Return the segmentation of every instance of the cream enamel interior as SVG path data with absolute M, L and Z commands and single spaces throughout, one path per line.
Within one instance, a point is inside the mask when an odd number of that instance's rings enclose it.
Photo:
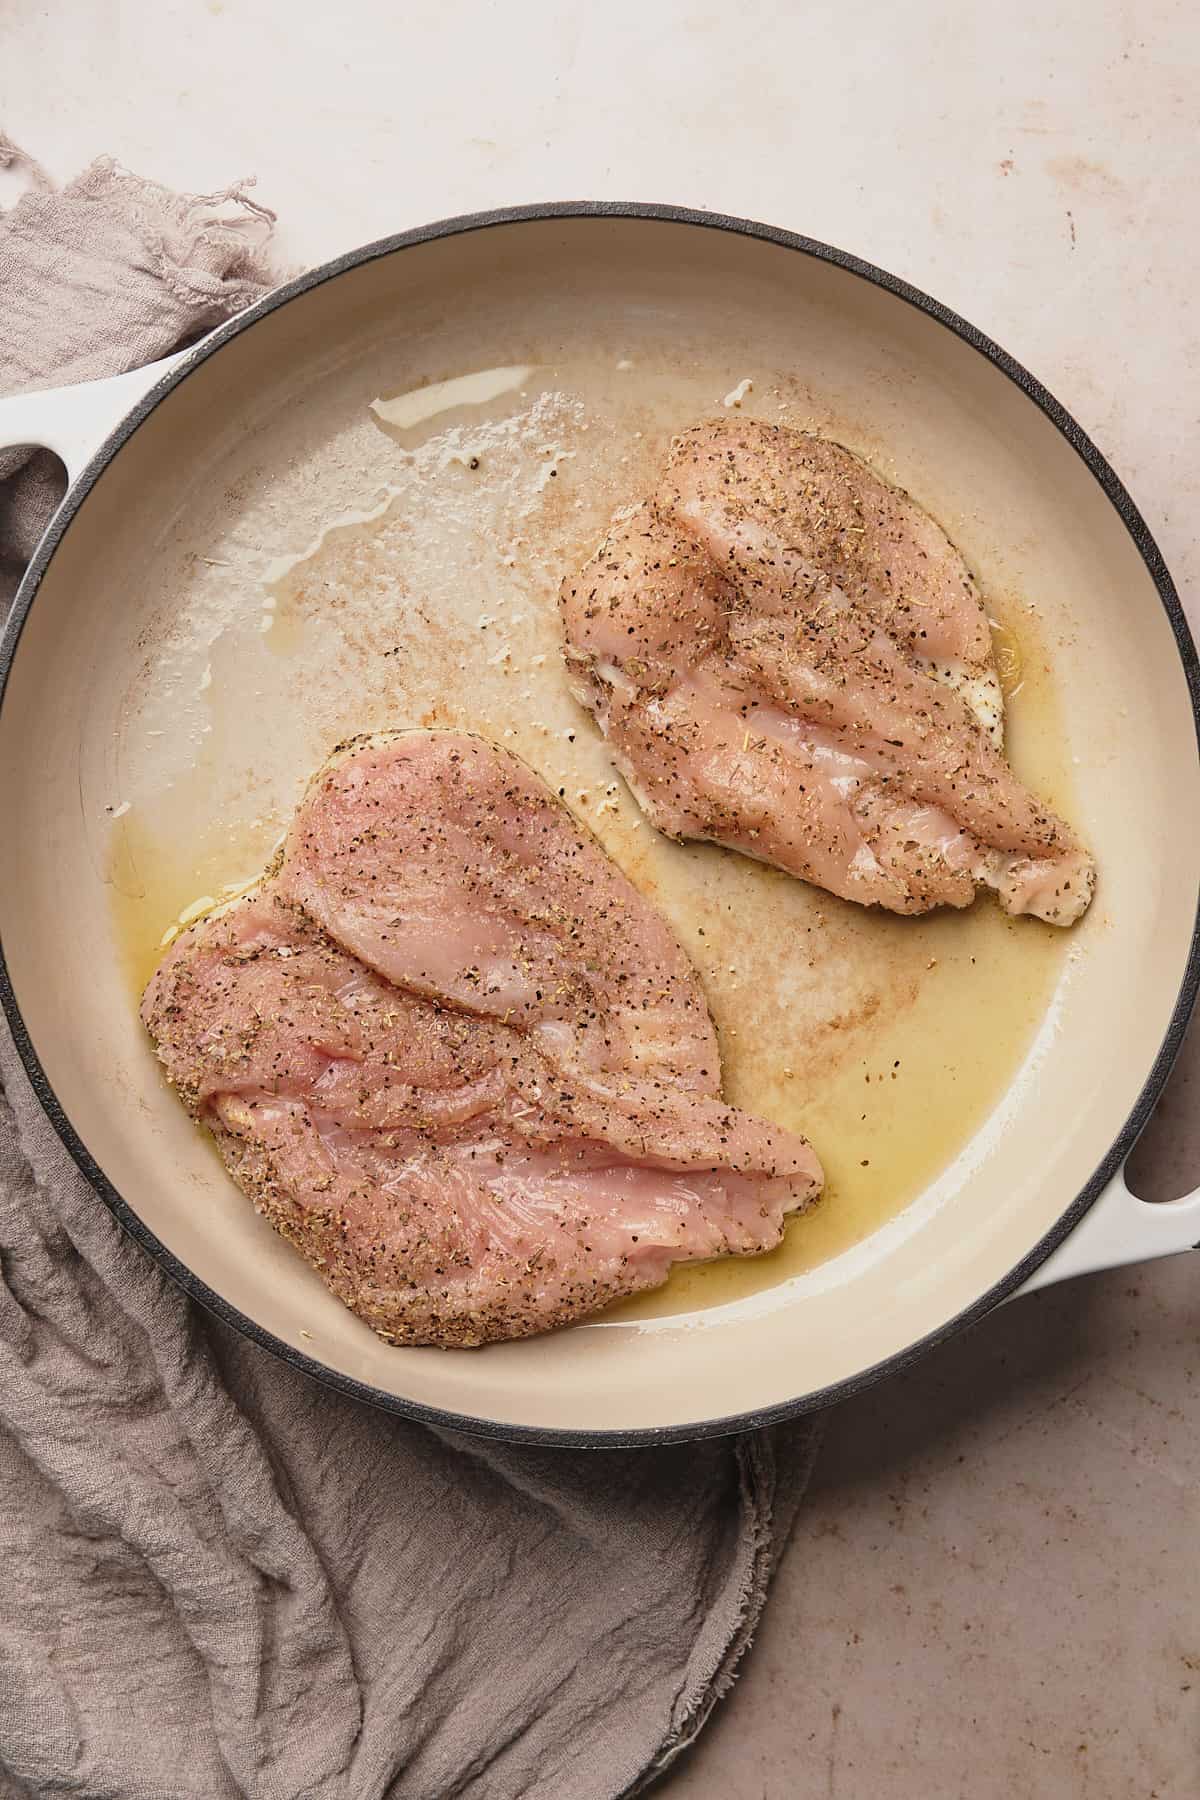
M 1184 975 L 1200 878 L 1200 841 L 1178 827 L 1200 804 L 1195 728 L 1178 650 L 1150 576 L 1116 511 L 1061 434 L 1002 373 L 937 322 L 854 274 L 779 246 L 678 222 L 589 218 L 508 223 L 405 248 L 331 278 L 236 335 L 167 396 L 106 468 L 57 548 L 23 632 L 0 719 L 0 934 L 18 1004 L 45 1073 L 75 1131 L 112 1184 L 160 1241 L 221 1298 L 300 1353 L 391 1396 L 504 1426 L 597 1433 L 674 1429 L 771 1407 L 849 1379 L 914 1344 L 976 1301 L 1030 1252 L 1089 1180 L 1131 1110 L 1161 1043 Z M 137 1021 L 114 924 L 110 816 L 150 760 L 151 708 L 172 704 L 161 670 L 174 649 L 167 613 L 207 553 L 218 583 L 231 555 L 273 552 L 263 592 L 289 604 L 276 552 L 304 552 L 331 520 L 379 495 L 370 401 L 474 368 L 568 366 L 584 345 L 640 384 L 638 446 L 623 465 L 609 446 L 603 514 L 705 391 L 714 408 L 748 376 L 765 387 L 786 366 L 793 417 L 841 435 L 922 499 L 954 535 L 988 590 L 1017 593 L 1033 608 L 1053 672 L 1073 818 L 1096 852 L 1103 881 L 1091 914 L 1072 939 L 1026 1072 L 946 1180 L 858 1248 L 802 1277 L 690 1312 L 614 1320 L 476 1354 L 391 1350 L 372 1337 L 248 1208 L 162 1083 Z M 264 836 L 314 762 L 310 700 L 260 709 L 233 669 L 214 776 Z M 567 479 L 530 519 L 553 545 L 586 544 L 595 523 Z M 344 732 L 384 725 L 374 657 L 360 679 L 336 670 Z M 615 814 L 596 826 L 637 878 L 658 879 Z M 472 614 L 502 613 L 503 562 L 482 560 Z M 583 781 L 598 780 L 605 758 L 587 745 L 562 756 Z M 499 666 L 480 724 L 497 730 L 507 676 Z M 683 932 L 704 914 L 701 880 L 689 920 L 684 885 L 671 891 Z M 471 695 L 456 695 L 446 723 L 469 719 Z M 531 706 L 513 686 L 513 715 L 527 731 Z M 549 776 L 560 764 L 520 741 Z M 564 448 L 547 413 L 551 463 Z

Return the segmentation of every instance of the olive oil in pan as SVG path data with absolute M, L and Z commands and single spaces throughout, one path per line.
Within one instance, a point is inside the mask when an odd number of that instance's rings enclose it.
M 705 845 L 674 846 L 651 828 L 614 774 L 604 741 L 566 693 L 555 596 L 561 574 L 589 554 L 614 506 L 645 490 L 672 428 L 715 408 L 730 385 L 674 374 L 658 395 L 645 375 L 612 401 L 614 358 L 561 388 L 555 369 L 519 370 L 525 385 L 443 432 L 359 416 L 322 467 L 303 476 L 320 501 L 300 527 L 268 470 L 223 542 L 208 537 L 164 611 L 164 644 L 151 647 L 191 699 L 191 719 L 162 684 L 130 695 L 120 751 L 129 805 L 113 823 L 110 875 L 115 932 L 133 996 L 139 994 L 178 921 L 223 903 L 263 869 L 311 773 L 340 739 L 361 732 L 428 726 L 474 729 L 524 756 L 671 921 L 699 970 L 720 1035 L 727 1095 L 736 1103 L 808 1134 L 829 1173 L 826 1195 L 769 1257 L 680 1268 L 664 1289 L 615 1309 L 610 1318 L 686 1313 L 770 1286 L 839 1254 L 896 1216 L 954 1161 L 1007 1091 L 1055 991 L 1072 934 L 1005 916 L 985 897 L 968 911 L 913 920 L 853 907 L 743 857 Z M 1009 744 L 1018 772 L 1070 818 L 1072 810 L 1045 642 L 1034 615 L 1018 603 L 998 605 L 1000 658 L 1019 688 L 1010 705 Z
M 1007 918 L 992 900 L 982 897 L 971 910 L 911 921 L 873 913 L 855 934 L 870 968 L 866 1014 L 815 1029 L 808 1041 L 769 994 L 746 999 L 709 981 L 720 1029 L 726 1092 L 733 1102 L 807 1134 L 825 1165 L 826 1187 L 815 1207 L 789 1223 L 781 1246 L 764 1257 L 677 1266 L 665 1288 L 611 1308 L 608 1317 L 652 1318 L 731 1301 L 817 1268 L 870 1236 L 924 1193 L 982 1127 L 1007 1089 L 1048 1008 L 1064 959 L 1052 926 Z M 822 911 L 840 915 L 848 903 L 826 900 Z
M 174 722 L 174 738 L 161 758 L 167 772 L 151 785 L 138 768 L 133 746 L 125 746 L 121 761 L 132 766 L 129 796 L 113 819 L 109 851 L 108 884 L 118 952 L 131 992 L 138 998 L 174 935 L 188 923 L 228 901 L 258 878 L 282 836 L 290 809 L 303 790 L 304 778 L 294 779 L 284 791 L 289 807 L 274 806 L 259 776 L 255 737 L 262 715 L 262 695 L 246 682 L 244 644 L 234 633 L 208 649 L 199 679 L 169 694 L 147 742 L 152 750 L 166 739 L 169 720 Z
M 109 870 L 109 888 L 115 935 L 128 988 L 136 1004 L 170 941 L 183 926 L 233 898 L 254 882 L 269 859 L 280 827 L 257 821 L 255 827 L 215 826 L 183 842 L 164 822 L 155 827 L 132 813 L 114 822 Z

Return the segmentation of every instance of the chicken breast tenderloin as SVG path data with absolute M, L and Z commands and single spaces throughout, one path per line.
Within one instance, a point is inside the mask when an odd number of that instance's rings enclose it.
M 1005 910 L 1068 926 L 1087 908 L 1094 886 L 1093 862 L 1066 825 L 1022 787 L 1002 756 L 1003 705 L 983 603 L 962 559 L 929 516 L 842 447 L 786 428 L 739 419 L 697 426 L 675 438 L 658 492 L 615 517 L 604 543 L 560 594 L 568 669 L 576 696 L 595 716 L 627 781 L 652 821 L 672 837 L 709 839 L 757 857 L 851 900 L 907 914 L 970 904 L 979 885 L 994 887 Z
M 336 1295 L 389 1342 L 456 1347 L 527 1335 L 575 1320 L 617 1297 L 662 1283 L 674 1261 L 763 1252 L 778 1243 L 786 1217 L 818 1194 L 822 1170 L 806 1141 L 723 1103 L 717 1040 L 695 973 L 666 924 L 520 759 L 469 735 L 416 731 L 344 746 L 314 778 L 275 866 L 251 893 L 193 925 L 174 942 L 146 990 L 141 1013 L 170 1081 L 193 1116 L 213 1132 L 230 1173 L 270 1222 L 306 1256 Z

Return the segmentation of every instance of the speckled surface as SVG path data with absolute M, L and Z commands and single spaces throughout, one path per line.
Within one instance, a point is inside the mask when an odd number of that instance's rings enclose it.
M 991 8 L 853 0 L 786 9 L 758 0 L 727 9 L 618 0 L 596 12 L 534 1 L 512 8 L 357 1 L 345 9 L 299 10 L 283 34 L 273 0 L 151 0 L 43 6 L 24 0 L 0 22 L 0 115 L 10 133 L 64 177 L 101 149 L 177 185 L 206 189 L 251 170 L 285 221 L 280 247 L 297 264 L 436 215 L 525 200 L 572 197 L 665 199 L 764 218 L 846 247 L 914 281 L 987 330 L 1044 379 L 1096 439 L 1131 488 L 1193 609 L 1200 561 L 1195 399 L 1200 372 L 1194 179 L 1200 32 L 1194 7 L 1165 1 L 1066 0 L 1055 8 L 1014 0 L 999 31 Z M 783 1800 L 807 1794 L 847 1800 L 1191 1800 L 1200 1789 L 1200 1257 L 1082 1281 L 1014 1304 L 909 1373 L 840 1410 L 764 1626 L 737 1687 L 692 1756 L 663 1787 L 673 1800 Z M 1147 1198 L 1187 1191 L 1200 1176 L 1200 1040 L 1195 1036 L 1131 1172 Z
M 1194 1552 L 1200 1460 L 1196 1351 L 1200 1298 L 1195 1270 L 1179 1259 L 1171 1267 L 1094 1278 L 1017 1303 L 909 1374 L 844 1407 L 830 1422 L 825 1451 L 746 1673 L 689 1764 L 667 1786 L 675 1797 L 727 1794 L 746 1800 L 788 1800 L 796 1794 L 1010 1800 L 1014 1795 L 1179 1800 L 1195 1794 L 1200 1763 L 1200 1588 Z

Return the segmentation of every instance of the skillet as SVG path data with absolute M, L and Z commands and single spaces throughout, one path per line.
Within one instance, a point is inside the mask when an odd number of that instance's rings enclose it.
M 981 333 L 908 285 L 840 251 L 769 227 L 666 207 L 570 203 L 449 220 L 357 250 L 301 277 L 179 357 L 113 381 L 0 402 L 0 445 L 42 443 L 64 456 L 72 485 L 23 582 L 0 651 L 0 995 L 40 1102 L 101 1199 L 187 1291 L 251 1338 L 331 1385 L 402 1414 L 504 1438 L 592 1446 L 669 1441 L 761 1425 L 850 1394 L 1016 1294 L 1061 1276 L 1181 1250 L 1200 1241 L 1200 1196 L 1150 1207 L 1128 1193 L 1121 1168 L 1167 1076 L 1196 992 L 1200 863 L 1197 657 L 1168 572 L 1134 503 L 1093 444 L 1043 387 Z M 310 770 L 350 731 L 465 724 L 509 743 L 556 785 L 675 925 L 709 990 L 732 1098 L 808 1130 L 832 1172 L 830 1197 L 773 1260 L 692 1272 L 655 1300 L 540 1339 L 467 1353 L 388 1349 L 346 1311 L 245 1203 L 163 1084 L 135 1012 L 162 931 L 195 903 L 219 900 L 262 866 Z M 713 848 L 668 846 L 642 825 L 558 671 L 553 596 L 558 576 L 589 551 L 612 507 L 643 492 L 673 430 L 727 405 L 834 435 L 919 497 L 953 536 L 979 578 L 1015 670 L 1009 737 L 1017 770 L 1065 812 L 1096 852 L 1102 883 L 1089 916 L 1069 935 L 999 916 L 990 905 L 921 922 L 863 913 Z

